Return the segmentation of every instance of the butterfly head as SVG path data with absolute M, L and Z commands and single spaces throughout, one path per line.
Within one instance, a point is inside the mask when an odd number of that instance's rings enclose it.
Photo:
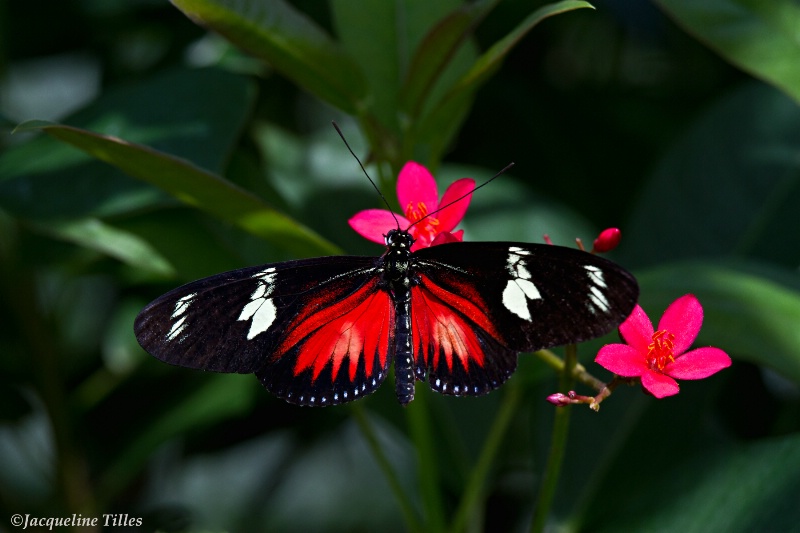
M 385 236 L 386 246 L 392 249 L 399 250 L 409 250 L 415 241 L 409 232 L 398 229 L 390 229 Z

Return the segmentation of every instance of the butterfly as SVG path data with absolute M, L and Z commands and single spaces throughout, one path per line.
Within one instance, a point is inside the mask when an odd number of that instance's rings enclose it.
M 451 396 L 482 395 L 502 385 L 515 371 L 519 353 L 588 340 L 612 331 L 632 312 L 638 296 L 638 284 L 632 275 L 613 262 L 580 250 L 552 245 L 505 242 L 452 242 L 410 251 L 415 238 L 400 228 L 387 231 L 385 252 L 379 257 L 337 256 L 298 260 L 250 267 L 211 276 L 176 288 L 148 304 L 135 319 L 135 334 L 142 347 L 156 358 L 174 365 L 217 372 L 254 373 L 269 391 L 290 403 L 307 406 L 335 405 L 355 400 L 375 391 L 385 380 L 394 361 L 396 396 L 404 406 L 413 400 L 416 380 L 427 381 L 432 389 Z

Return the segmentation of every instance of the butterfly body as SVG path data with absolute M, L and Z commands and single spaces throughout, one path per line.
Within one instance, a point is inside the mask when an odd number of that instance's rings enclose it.
M 137 317 L 134 330 L 141 345 L 154 356 L 171 364 L 221 372 L 255 373 L 265 387 L 278 397 L 299 405 L 333 405 L 357 399 L 374 391 L 383 381 L 394 361 L 397 399 L 403 406 L 413 399 L 416 380 L 426 380 L 433 389 L 449 395 L 481 395 L 498 387 L 515 372 L 518 353 L 587 340 L 611 331 L 630 314 L 639 294 L 634 277 L 612 262 L 578 250 L 554 246 L 501 242 L 448 243 L 411 252 L 412 238 L 406 231 L 390 230 L 386 237 L 387 251 L 378 258 L 346 256 L 317 258 L 251 267 L 217 275 L 184 285 L 151 302 Z

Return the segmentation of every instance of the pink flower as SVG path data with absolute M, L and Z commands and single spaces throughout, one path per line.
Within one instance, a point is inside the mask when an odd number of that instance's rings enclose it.
M 677 394 L 680 390 L 676 379 L 703 379 L 731 365 L 731 359 L 724 351 L 713 347 L 705 347 L 686 352 L 696 338 L 703 322 L 703 310 L 696 297 L 690 294 L 677 299 L 665 311 L 655 332 L 650 320 L 641 307 L 637 305 L 630 316 L 619 326 L 619 332 L 626 344 L 610 344 L 601 348 L 594 361 L 619 376 L 641 378 L 642 386 L 657 399 Z
M 397 193 L 400 205 L 405 215 L 394 214 L 402 229 L 407 229 L 415 240 L 412 251 L 444 242 L 460 242 L 463 238 L 463 230 L 451 232 L 463 218 L 471 199 L 470 191 L 474 189 L 474 179 L 464 178 L 456 181 L 447 188 L 440 202 L 436 183 L 430 172 L 423 166 L 410 160 L 400 171 L 397 184 Z M 369 209 L 357 213 L 349 221 L 350 226 L 362 236 L 374 242 L 385 244 L 384 236 L 389 230 L 397 227 L 397 223 L 389 210 Z M 428 214 L 464 195 L 463 199 L 429 217 L 423 218 Z M 424 218 L 422 222 L 412 226 L 412 224 Z

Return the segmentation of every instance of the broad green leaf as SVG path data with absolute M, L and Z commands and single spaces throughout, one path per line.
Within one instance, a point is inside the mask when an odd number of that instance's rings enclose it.
M 270 123 L 255 123 L 253 130 L 253 140 L 258 146 L 264 160 L 269 162 L 269 180 L 296 216 L 324 236 L 340 245 L 350 253 L 377 255 L 381 250 L 380 245 L 367 241 L 348 226 L 347 219 L 362 209 L 385 207 L 375 190 L 365 177 L 355 160 L 329 125 L 325 124 L 309 135 L 298 137 Z M 341 124 L 342 131 L 357 154 L 367 151 L 366 145 L 354 121 L 348 120 Z M 397 202 L 393 186 L 385 193 L 389 202 Z M 374 178 L 379 173 L 374 165 L 367 164 L 366 169 Z
M 767 85 L 753 82 L 732 93 L 710 109 L 668 153 L 644 188 L 627 227 L 623 228 L 624 238 L 621 252 L 631 257 L 629 263 L 650 264 L 687 258 L 733 256 L 759 257 L 793 268 L 800 262 L 800 228 L 797 223 L 797 206 L 800 201 L 800 164 L 796 150 L 800 143 L 800 106 L 782 93 Z
M 217 69 L 175 69 L 145 80 L 110 89 L 90 105 L 66 119 L 70 125 L 119 137 L 192 161 L 197 165 L 218 173 L 223 172 L 255 98 L 255 85 L 247 78 Z M 135 180 L 73 148 L 46 136 L 40 136 L 0 154 L 0 207 L 16 217 L 38 221 L 54 219 L 119 216 L 171 201 L 167 196 L 148 184 Z
M 658 4 L 683 28 L 715 51 L 726 60 L 747 72 L 779 88 L 800 104 L 800 32 L 800 4 L 795 0 L 655 0 Z
M 759 274 L 750 269 L 707 263 L 674 263 L 637 275 L 641 287 L 640 302 L 655 323 L 665 308 L 678 297 L 691 292 L 699 298 L 704 310 L 704 320 L 697 344 L 718 346 L 733 356 L 770 368 L 800 384 L 800 280 L 796 274 L 778 273 L 767 279 L 764 269 Z
M 357 114 L 367 93 L 367 85 L 363 75 L 353 60 L 344 53 L 336 42 L 312 21 L 283 0 L 171 0 L 173 4 L 195 22 L 222 35 L 231 42 L 252 54 L 266 61 L 278 71 L 312 94 L 350 114 Z
M 271 254 L 265 259 L 263 240 L 232 228 L 226 223 L 215 224 L 203 212 L 183 206 L 177 206 L 171 209 L 161 209 L 143 212 L 120 219 L 113 219 L 114 227 L 135 236 L 148 244 L 154 251 L 156 255 L 165 259 L 175 271 L 174 278 L 184 281 L 189 281 L 272 259 Z M 139 270 L 133 270 L 129 276 L 135 280 L 152 280 L 154 276 L 145 274 Z M 247 254 L 248 248 L 258 248 L 255 254 Z M 281 255 L 276 255 L 274 259 L 282 259 Z
M 363 111 L 374 116 L 385 129 L 398 133 L 396 114 L 397 93 L 403 68 L 402 61 L 405 50 L 401 49 L 405 35 L 397 23 L 403 19 L 403 2 L 367 1 L 352 2 L 347 0 L 330 1 L 332 18 L 340 42 L 349 55 L 358 63 L 369 85 L 369 102 Z
M 53 137 L 78 148 L 101 160 L 113 165 L 132 176 L 157 186 L 182 202 L 210 213 L 299 256 L 316 255 L 323 253 L 337 253 L 337 248 L 294 220 L 264 204 L 260 199 L 221 177 L 198 167 L 187 161 L 153 149 L 116 138 L 67 126 L 41 123 L 29 123 L 23 129 L 41 129 Z
M 735 446 L 700 448 L 690 456 L 649 455 L 653 470 L 640 463 L 624 465 L 631 471 L 636 472 L 639 482 L 632 485 L 617 476 L 610 476 L 609 482 L 627 487 L 623 497 L 604 500 L 604 521 L 586 523 L 586 530 L 601 532 L 635 531 L 660 532 L 746 533 L 757 531 L 790 531 L 796 528 L 798 517 L 797 496 L 800 491 L 800 436 L 794 434 Z
M 489 77 L 500 65 L 507 55 L 529 31 L 545 19 L 555 15 L 582 8 L 594 8 L 590 3 L 580 0 L 565 0 L 560 2 L 549 4 L 538 9 L 527 17 L 507 35 L 482 54 L 467 74 L 460 79 L 450 90 L 450 94 L 455 94 L 463 91 L 472 90 L 477 87 Z
M 173 276 L 175 271 L 172 265 L 147 242 L 135 235 L 115 227 L 101 220 L 93 218 L 62 221 L 52 221 L 48 224 L 34 224 L 34 228 L 45 234 L 97 251 L 115 258 L 131 266 L 145 270 L 161 276 Z
M 399 135 L 401 130 L 398 118 L 400 87 L 408 69 L 412 55 L 425 35 L 440 19 L 460 6 L 457 0 L 404 0 L 397 2 L 386 2 L 382 0 L 371 0 L 356 2 L 345 0 L 335 0 L 330 3 L 333 19 L 340 40 L 350 55 L 357 61 L 369 83 L 370 95 L 368 113 L 376 117 L 383 127 Z M 440 68 L 447 66 L 440 63 Z
M 445 68 L 451 60 L 456 51 L 465 41 L 484 17 L 496 6 L 499 0 L 485 0 L 461 6 L 441 20 L 426 34 L 424 39 L 416 48 L 406 74 L 401 92 L 400 109 L 406 115 L 405 119 L 413 122 L 421 112 L 426 101 L 431 99 L 432 88 L 442 76 Z
M 566 0 L 544 6 L 534 11 L 507 35 L 492 46 L 478 58 L 469 71 L 456 81 L 430 111 L 414 125 L 413 136 L 421 142 L 431 146 L 431 159 L 436 160 L 458 130 L 465 117 L 477 89 L 499 68 L 508 52 L 536 25 L 547 18 L 558 14 L 581 8 L 592 8 L 590 3 L 579 0 Z

